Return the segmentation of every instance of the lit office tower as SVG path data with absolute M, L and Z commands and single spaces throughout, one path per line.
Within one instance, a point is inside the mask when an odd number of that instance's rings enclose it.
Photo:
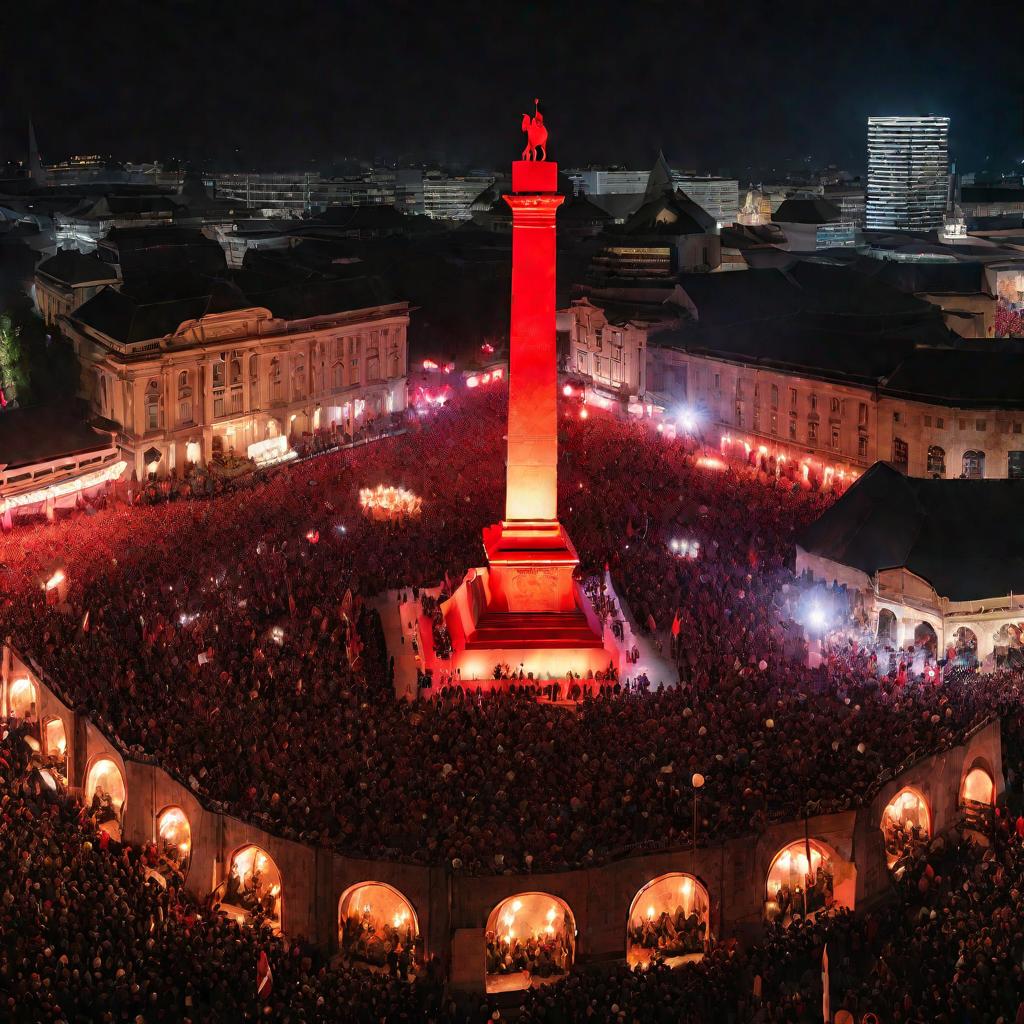
M 866 199 L 865 227 L 869 230 L 926 231 L 942 226 L 946 203 L 948 179 L 948 117 L 929 116 L 925 117 L 868 117 L 868 179 Z

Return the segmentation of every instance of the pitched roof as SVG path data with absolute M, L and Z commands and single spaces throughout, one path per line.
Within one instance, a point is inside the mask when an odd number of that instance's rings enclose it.
M 664 235 L 671 236 L 705 234 L 715 230 L 716 222 L 704 209 L 680 191 L 667 191 L 654 198 L 647 200 L 631 215 L 622 229 L 623 233 L 634 235 Z
M 76 250 L 61 250 L 38 265 L 37 272 L 70 286 L 117 281 L 117 273 L 114 267 L 98 258 L 95 254 L 84 254 Z
M 903 567 L 928 581 L 940 596 L 956 601 L 981 600 L 1024 590 L 1024 541 L 1012 526 L 1024 501 L 1024 480 L 939 480 L 908 478 L 886 463 L 876 463 L 834 504 L 800 534 L 796 543 L 808 552 L 871 575 L 880 570 Z
M 784 200 L 772 216 L 772 222 L 777 223 L 818 224 L 832 223 L 841 219 L 841 211 L 837 206 L 825 199 L 818 197 L 792 198 Z
M 79 452 L 100 449 L 111 446 L 110 436 L 98 433 L 85 424 L 72 410 L 63 406 L 8 409 L 0 414 L 0 463 L 12 467 L 53 459 Z

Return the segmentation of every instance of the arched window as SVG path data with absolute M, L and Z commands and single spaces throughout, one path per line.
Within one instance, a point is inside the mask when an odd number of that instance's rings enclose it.
M 230 365 L 230 377 L 231 385 L 235 386 L 240 384 L 242 379 L 242 366 L 241 359 L 237 356 L 233 356 Z
M 895 645 L 897 638 L 897 622 L 895 614 L 889 609 L 884 608 L 879 611 L 878 622 L 877 638 L 880 643 L 888 645 Z
M 963 460 L 963 477 L 967 479 L 983 479 L 985 475 L 985 452 L 976 450 L 969 450 L 964 453 Z
M 254 353 L 249 356 L 249 376 L 251 382 L 256 382 L 258 379 L 258 372 L 259 360 L 257 354 Z
M 122 774 L 117 764 L 111 758 L 101 757 L 93 762 L 87 774 L 85 792 L 86 807 L 99 827 L 109 832 L 114 839 L 120 840 L 122 815 L 126 798 L 126 789 Z
M 928 806 L 922 794 L 916 789 L 906 787 L 897 792 L 884 810 L 880 826 L 884 836 L 887 864 L 890 869 L 901 873 L 905 868 L 907 859 L 928 845 L 931 830 Z
M 223 356 L 218 356 L 213 363 L 212 372 L 213 388 L 223 388 L 225 385 L 225 366 Z
M 283 898 L 283 886 L 280 872 L 275 862 L 265 851 L 254 845 L 247 845 L 235 852 L 231 857 L 228 877 L 225 886 L 223 899 L 234 911 L 234 917 L 247 921 L 255 915 L 269 921 L 273 927 L 280 928 Z
M 795 914 L 806 916 L 831 907 L 836 903 L 852 907 L 852 893 L 848 904 L 837 890 L 836 870 L 839 866 L 834 852 L 817 841 L 800 839 L 787 845 L 774 858 L 767 874 L 765 913 L 766 919 L 787 922 Z
M 927 654 L 932 657 L 936 656 L 938 645 L 938 638 L 934 628 L 929 622 L 920 622 L 915 626 L 914 635 L 914 643 L 915 647 L 924 648 Z
M 399 353 L 392 351 L 388 357 L 388 378 L 396 378 L 399 374 Z
M 411 902 L 398 890 L 384 883 L 369 881 L 349 887 L 339 900 L 339 948 L 350 959 L 378 967 L 386 965 L 389 953 L 405 951 L 413 957 L 420 940 L 418 919 Z
M 178 375 L 178 380 L 179 398 L 184 397 L 182 393 L 186 391 L 189 387 L 189 372 L 186 370 L 181 370 Z
M 43 752 L 46 757 L 51 758 L 64 759 L 67 751 L 67 743 L 65 727 L 61 718 L 57 717 L 48 720 L 45 724 L 42 731 L 43 743 Z
M 295 366 L 293 370 L 293 399 L 299 399 L 305 396 L 306 385 L 305 378 L 305 365 L 303 361 L 299 361 Z
M 183 809 L 176 806 L 170 806 L 161 811 L 157 818 L 156 828 L 157 834 L 157 870 L 165 876 L 176 873 L 184 877 L 187 873 L 191 855 L 191 831 L 188 819 Z
M 909 461 L 909 451 L 907 443 L 899 437 L 893 438 L 893 450 L 892 459 L 894 466 L 903 472 L 907 472 Z
M 367 357 L 366 370 L 366 375 L 367 381 L 375 381 L 379 379 L 380 375 L 380 360 L 378 355 L 375 353 Z
M 707 950 L 710 939 L 710 902 L 706 888 L 690 874 L 673 872 L 654 879 L 637 892 L 630 909 L 627 930 L 627 964 L 631 967 L 649 963 L 656 952 L 667 960 L 670 967 L 682 962 L 682 958 L 698 959 Z
M 146 420 L 146 430 L 156 430 L 159 426 L 159 386 L 157 380 L 150 380 L 147 384 L 145 398 Z
M 272 400 L 280 400 L 281 396 L 281 365 L 280 358 L 275 356 L 271 359 L 270 368 L 271 394 Z
M 927 452 L 927 471 L 930 475 L 941 478 L 945 477 L 945 452 L 943 448 L 939 446 L 933 445 L 928 447 Z
M 992 806 L 995 796 L 995 787 L 992 777 L 984 768 L 975 767 L 966 776 L 963 784 L 962 799 L 964 803 L 973 803 Z
M 576 944 L 576 925 L 571 911 L 564 901 L 547 893 L 529 892 L 506 898 L 493 909 L 488 919 L 485 934 L 485 985 L 488 992 L 511 991 L 530 987 L 534 978 L 554 978 L 568 973 L 574 961 Z
M 24 719 L 36 719 L 38 698 L 36 687 L 30 678 L 26 676 L 17 678 L 11 681 L 8 693 L 8 705 L 9 711 L 12 716 Z

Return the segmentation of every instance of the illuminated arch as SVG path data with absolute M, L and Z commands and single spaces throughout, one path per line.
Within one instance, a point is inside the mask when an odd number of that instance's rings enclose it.
M 236 918 L 245 921 L 255 914 L 260 912 L 275 928 L 280 929 L 284 894 L 281 873 L 272 857 L 264 850 L 254 844 L 246 844 L 234 852 L 228 862 L 228 869 L 223 898 Z
M 53 717 L 46 720 L 42 727 L 42 749 L 44 756 L 52 758 L 65 758 L 67 751 L 67 740 L 65 728 L 63 721 L 60 717 Z
M 930 810 L 923 794 L 915 787 L 902 787 L 892 798 L 883 811 L 880 827 L 884 835 L 887 864 L 890 869 L 918 844 L 928 842 L 932 831 Z
M 32 680 L 27 676 L 21 676 L 10 681 L 8 691 L 8 711 L 13 717 L 23 718 L 36 717 L 38 706 L 38 691 Z
M 126 799 L 126 788 L 123 775 L 117 763 L 108 756 L 99 756 L 93 760 L 86 774 L 85 799 L 87 808 L 94 816 L 98 826 L 108 832 L 118 841 L 121 837 L 121 827 Z
M 628 966 L 647 964 L 656 950 L 672 964 L 674 958 L 699 958 L 706 950 L 710 935 L 710 901 L 706 887 L 693 875 L 681 872 L 670 872 L 654 878 L 639 890 L 631 903 L 627 925 L 626 952 Z
M 933 626 L 928 621 L 921 621 L 914 627 L 913 642 L 915 647 L 925 647 L 931 655 L 935 656 L 938 646 L 938 639 L 937 634 Z
M 808 915 L 837 906 L 853 909 L 855 887 L 847 871 L 843 870 L 847 865 L 831 847 L 817 840 L 796 839 L 780 849 L 773 858 L 766 877 L 765 890 L 765 915 L 769 920 L 786 919 L 795 914 Z M 812 885 L 807 884 L 808 876 L 812 877 Z M 840 872 L 847 878 L 836 877 Z M 810 860 L 807 854 L 809 846 Z
M 340 897 L 338 907 L 338 929 L 340 950 L 351 958 L 375 966 L 384 966 L 391 951 L 407 951 L 413 956 L 420 938 L 418 917 L 411 901 L 397 889 L 385 883 L 374 881 L 365 881 L 349 887 Z
M 989 806 L 993 805 L 995 801 L 995 784 L 991 773 L 984 767 L 976 765 L 966 774 L 962 787 L 961 798 L 963 803 L 974 803 Z
M 164 808 L 157 816 L 156 823 L 157 870 L 165 875 L 176 872 L 185 878 L 190 864 L 192 848 L 191 826 L 185 811 L 180 806 L 172 805 Z
M 503 899 L 489 914 L 485 936 L 485 985 L 488 992 L 514 991 L 563 977 L 572 968 L 576 947 L 576 928 L 575 919 L 567 903 L 558 897 L 542 892 L 525 892 Z
M 897 641 L 898 631 L 898 623 L 894 612 L 890 609 L 886 608 L 882 608 L 878 615 L 877 638 L 879 642 L 891 645 L 895 645 Z

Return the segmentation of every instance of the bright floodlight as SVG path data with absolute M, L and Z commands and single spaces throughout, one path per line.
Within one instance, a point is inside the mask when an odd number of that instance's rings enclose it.
M 696 429 L 698 421 L 697 417 L 693 410 L 688 408 L 680 411 L 677 420 L 677 426 L 688 432 L 692 432 Z
M 824 612 L 819 608 L 813 608 L 809 614 L 809 625 L 815 629 L 820 629 L 824 627 L 826 623 L 826 618 Z

